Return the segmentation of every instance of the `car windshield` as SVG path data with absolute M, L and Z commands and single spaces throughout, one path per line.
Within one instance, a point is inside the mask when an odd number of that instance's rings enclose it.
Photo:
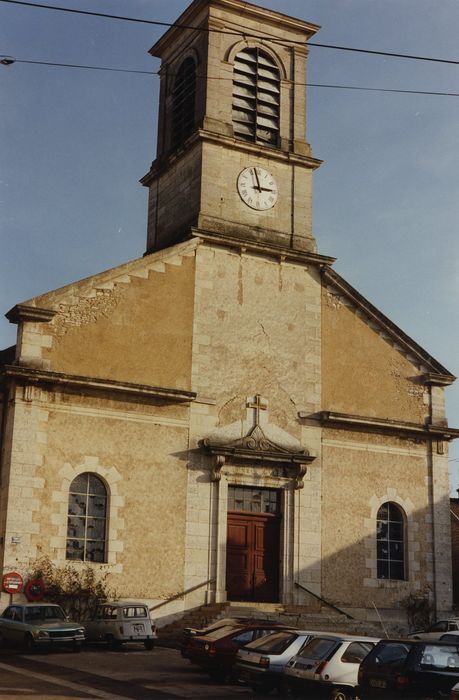
M 65 620 L 65 615 L 62 609 L 58 606 L 39 605 L 27 607 L 25 610 L 25 617 L 24 615 L 25 622 L 33 622 L 42 621 L 46 622 L 55 621 L 60 621 Z
M 123 608 L 123 618 L 147 618 L 147 609 L 142 606 L 131 606 Z
M 247 649 L 254 650 L 260 653 L 271 654 L 282 654 L 287 648 L 297 637 L 296 633 L 284 632 L 279 632 L 259 639 L 247 646 Z
M 450 670 L 458 672 L 459 668 L 459 647 L 456 645 L 439 645 L 429 644 L 423 648 L 420 663 L 420 668 L 424 670 L 431 670 L 446 671 Z
M 407 657 L 412 645 L 398 642 L 392 643 L 383 643 L 375 648 L 375 651 L 370 654 L 371 662 L 380 665 L 391 664 L 395 664 L 399 662 L 403 662 Z
M 232 633 L 235 633 L 244 629 L 243 627 L 239 626 L 225 626 L 216 630 L 208 635 L 210 639 L 215 640 L 220 639 L 227 636 Z
M 316 660 L 323 659 L 330 653 L 337 644 L 336 640 L 321 638 L 315 638 L 305 645 L 298 655 L 304 658 Z

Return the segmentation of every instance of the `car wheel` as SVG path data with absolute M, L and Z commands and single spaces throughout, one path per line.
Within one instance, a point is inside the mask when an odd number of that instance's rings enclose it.
M 288 685 L 285 681 L 281 681 L 277 689 L 278 693 L 281 697 L 290 698 L 294 698 L 295 694 L 289 684 Z
M 119 649 L 121 646 L 121 642 L 118 640 L 112 635 L 107 635 L 106 637 L 106 641 L 108 646 L 110 650 L 114 651 Z
M 272 684 L 268 684 L 264 685 L 254 685 L 250 686 L 252 691 L 256 695 L 262 696 L 270 694 L 273 690 L 275 686 Z
M 37 648 L 36 642 L 31 634 L 26 634 L 24 640 L 24 644 L 25 648 L 28 653 L 32 653 L 36 652 Z
M 330 696 L 330 700 L 354 700 L 354 695 L 342 689 L 334 689 L 331 694 Z
M 144 641 L 144 645 L 145 649 L 149 651 L 154 649 L 155 643 L 153 639 L 149 639 Z

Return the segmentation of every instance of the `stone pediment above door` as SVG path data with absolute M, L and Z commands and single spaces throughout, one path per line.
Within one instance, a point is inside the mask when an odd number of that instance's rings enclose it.
M 294 479 L 295 488 L 303 488 L 303 478 L 306 473 L 308 464 L 312 462 L 315 458 L 297 439 L 278 426 L 268 421 L 267 401 L 258 394 L 247 401 L 247 414 L 246 418 L 215 430 L 200 442 L 201 448 L 214 457 L 214 461 L 211 479 L 218 482 L 221 477 L 221 470 L 225 464 L 245 463 L 254 467 L 261 466 L 269 466 L 282 468 L 286 475 Z

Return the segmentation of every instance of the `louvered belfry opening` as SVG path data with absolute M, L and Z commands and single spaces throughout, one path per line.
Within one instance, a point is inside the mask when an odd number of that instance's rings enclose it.
M 172 93 L 172 148 L 179 145 L 193 132 L 195 121 L 196 74 L 196 66 L 194 61 L 191 57 L 187 57 L 183 62 L 177 72 Z
M 280 74 L 277 65 L 269 55 L 259 48 L 248 48 L 238 53 L 235 58 L 233 80 L 233 127 L 235 137 L 253 142 L 261 143 L 276 147 L 279 143 L 280 85 Z

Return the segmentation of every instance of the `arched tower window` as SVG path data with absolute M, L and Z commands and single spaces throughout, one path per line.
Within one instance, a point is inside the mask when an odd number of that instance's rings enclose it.
M 405 541 L 406 537 L 405 528 L 405 519 L 404 514 L 399 506 L 391 502 L 386 502 L 381 505 L 377 514 L 377 577 L 380 579 L 386 579 L 403 580 L 406 578 L 405 567 Z
M 233 77 L 233 128 L 235 137 L 240 139 L 272 146 L 279 146 L 280 84 L 280 72 L 274 60 L 264 51 L 256 47 L 244 49 L 237 54 L 235 58 Z
M 194 61 L 191 57 L 187 57 L 182 63 L 179 68 L 176 76 L 172 93 L 172 146 L 175 147 L 179 145 L 192 133 L 195 123 L 196 72 L 196 66 Z
M 107 503 L 107 490 L 101 479 L 93 473 L 85 472 L 76 477 L 71 483 L 69 491 L 67 538 L 66 545 L 66 559 L 101 562 L 106 562 Z

